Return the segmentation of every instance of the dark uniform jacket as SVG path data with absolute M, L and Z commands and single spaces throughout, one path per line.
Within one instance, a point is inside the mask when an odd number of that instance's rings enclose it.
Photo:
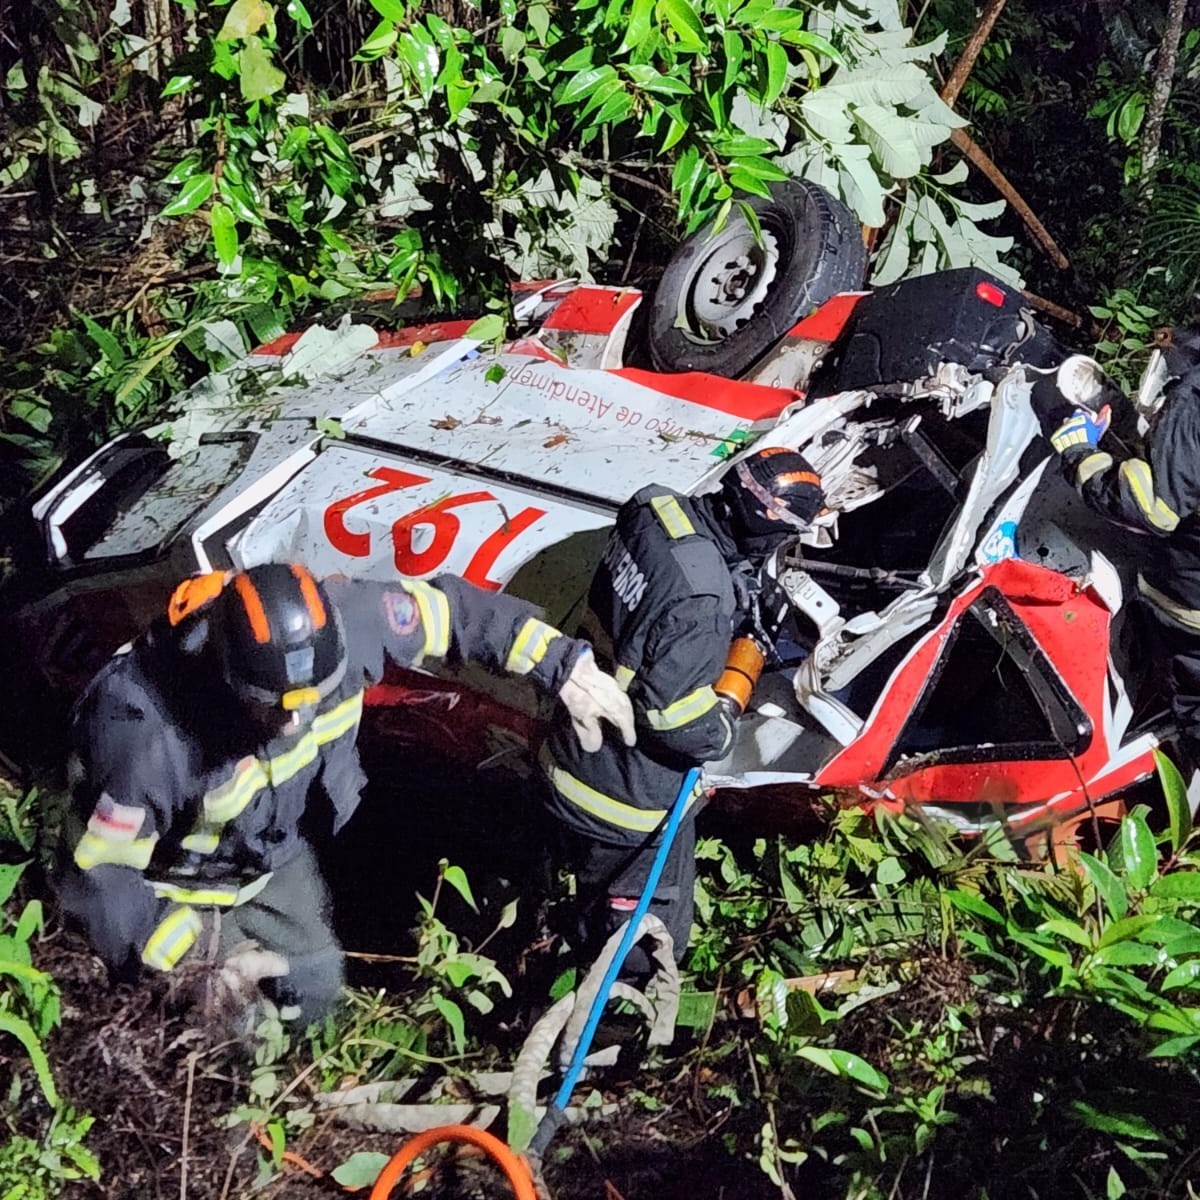
M 542 755 L 551 786 L 551 807 L 557 817 L 577 833 L 614 845 L 639 843 L 660 826 L 691 766 L 725 756 L 732 744 L 732 722 L 712 690 L 724 667 L 731 639 L 735 601 L 730 565 L 737 552 L 731 540 L 710 517 L 705 499 L 693 500 L 664 487 L 652 486 L 639 491 L 623 505 L 589 595 L 588 634 L 593 636 L 599 658 L 630 696 L 637 727 L 637 746 L 629 749 L 607 731 L 603 747 L 596 754 L 583 752 L 564 724 L 554 730 Z
M 443 576 L 430 583 L 403 581 L 392 585 L 331 578 L 325 586 L 343 621 L 348 658 L 345 680 L 321 704 L 307 729 L 262 743 L 211 667 L 212 654 L 185 649 L 187 628 L 171 629 L 164 618 L 102 668 L 76 706 L 71 729 L 75 819 L 59 894 L 65 909 L 82 922 L 94 948 L 112 969 L 122 971 L 140 961 L 164 971 L 175 966 L 200 935 L 202 906 L 243 904 L 264 887 L 271 873 L 299 854 L 303 844 L 300 823 L 310 800 L 319 800 L 335 833 L 353 815 L 364 779 L 355 745 L 365 687 L 381 679 L 386 662 L 417 667 L 427 659 L 471 660 L 498 671 L 528 676 L 551 693 L 559 690 L 584 647 L 539 620 L 532 606 L 513 597 L 484 592 L 453 576 Z
M 1200 368 L 1178 380 L 1171 388 L 1145 439 L 1144 457 L 1115 461 L 1110 454 L 1096 450 L 1081 456 L 1071 463 L 1075 483 L 1090 506 L 1113 520 L 1165 540 L 1162 553 L 1155 555 L 1139 579 L 1139 589 L 1171 622 L 1200 632 Z

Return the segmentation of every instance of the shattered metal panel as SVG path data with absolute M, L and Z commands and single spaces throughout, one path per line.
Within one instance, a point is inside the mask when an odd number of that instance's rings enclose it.
M 534 486 L 540 479 L 586 493 L 615 505 L 651 481 L 689 491 L 747 423 L 728 413 L 659 393 L 609 372 L 567 369 L 517 356 L 501 356 L 506 375 L 496 384 L 485 377 L 496 361 L 483 356 L 450 369 L 394 399 L 385 398 L 345 424 L 345 431 L 393 446 L 434 453 L 526 479 Z

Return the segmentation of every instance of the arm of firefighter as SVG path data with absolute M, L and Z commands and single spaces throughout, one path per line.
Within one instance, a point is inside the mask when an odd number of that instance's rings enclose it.
M 75 809 L 65 828 L 67 857 L 59 883 L 59 899 L 65 911 L 80 921 L 93 948 L 112 971 L 125 974 L 141 962 L 160 970 L 171 970 L 193 945 L 200 931 L 200 916 L 191 906 L 157 898 L 144 876 L 169 819 L 162 800 L 171 790 L 171 775 L 160 730 L 156 737 L 145 716 L 116 697 L 101 697 L 78 716 L 74 728 Z
M 673 758 L 689 762 L 713 761 L 728 753 L 733 737 L 733 720 L 720 703 L 712 686 L 721 674 L 730 641 L 729 621 L 722 616 L 719 600 L 711 596 L 693 596 L 660 619 L 647 637 L 643 663 L 630 687 L 641 747 L 660 750 Z
M 1182 519 L 1200 508 L 1200 474 L 1194 460 L 1194 449 L 1200 442 L 1200 422 L 1195 411 L 1196 404 L 1176 404 L 1167 409 L 1147 439 L 1145 456 L 1116 461 L 1108 453 L 1093 452 L 1076 459 L 1072 465 L 1073 481 L 1090 507 L 1114 521 L 1141 532 L 1164 537 L 1172 534 Z
M 343 618 L 352 657 L 364 663 L 369 678 L 376 682 L 383 674 L 385 659 L 401 667 L 419 667 L 428 659 L 477 663 L 494 672 L 527 676 L 545 692 L 557 694 L 587 646 L 541 620 L 535 606 L 510 595 L 485 591 L 454 575 L 442 575 L 429 582 L 405 579 L 393 585 L 340 578 L 325 583 Z

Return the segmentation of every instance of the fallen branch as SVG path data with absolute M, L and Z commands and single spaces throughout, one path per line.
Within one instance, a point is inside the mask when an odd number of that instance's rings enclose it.
M 1045 227 L 1015 187 L 987 154 L 962 128 L 952 130 L 951 141 L 992 183 L 1018 214 L 1041 247 L 1060 269 L 1068 269 L 1071 263 Z
M 1083 328 L 1087 322 L 1083 316 L 1048 299 L 1024 289 L 1021 294 L 1030 302 L 1033 307 L 1050 315 L 1076 328 Z
M 1070 263 L 1066 256 L 1014 186 L 989 156 L 962 128 L 951 132 L 951 141 L 975 166 L 979 168 L 1020 216 L 1035 239 L 1059 269 L 1069 269 Z M 997 21 L 1008 0 L 991 0 L 977 23 L 941 92 L 941 98 L 948 105 L 953 107 Z
M 1007 0 L 992 0 L 988 7 L 980 18 L 950 76 L 942 90 L 941 97 L 946 104 L 953 107 L 973 68 Z

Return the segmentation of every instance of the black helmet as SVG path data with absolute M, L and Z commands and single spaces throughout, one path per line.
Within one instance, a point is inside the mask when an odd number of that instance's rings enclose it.
M 229 577 L 217 598 L 213 636 L 222 675 L 233 691 L 245 702 L 290 713 L 311 708 L 338 687 L 346 672 L 346 654 L 340 617 L 324 588 L 303 565 L 273 563 L 252 567 Z
M 825 505 L 820 478 L 801 454 L 785 447 L 772 446 L 760 449 L 738 462 L 723 478 L 723 492 L 731 514 L 732 534 L 745 552 L 765 551 L 787 538 L 808 527 Z
M 1154 337 L 1155 344 L 1164 354 L 1168 377 L 1182 377 L 1200 365 L 1200 327 L 1194 326 L 1165 327 L 1156 331 Z

